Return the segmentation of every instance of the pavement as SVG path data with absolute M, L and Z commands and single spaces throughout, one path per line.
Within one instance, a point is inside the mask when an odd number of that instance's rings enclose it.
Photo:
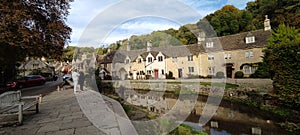
M 26 112 L 24 115 L 24 121 L 23 125 L 19 126 L 0 127 L 0 135 L 22 135 L 26 134 L 31 135 L 100 135 L 133 135 L 137 134 L 136 130 L 127 116 L 121 105 L 116 101 L 102 95 L 98 92 L 91 90 L 85 89 L 85 91 L 82 91 L 75 94 L 73 93 L 73 89 L 68 88 L 61 91 L 55 91 L 43 97 L 42 103 L 40 105 L 40 112 L 36 114 L 32 112 Z

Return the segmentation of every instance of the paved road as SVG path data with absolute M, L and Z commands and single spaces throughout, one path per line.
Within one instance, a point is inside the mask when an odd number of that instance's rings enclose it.
M 58 80 L 56 81 L 49 81 L 47 82 L 43 85 L 31 87 L 26 88 L 22 89 L 21 88 L 22 96 L 29 96 L 43 94 L 41 95 L 46 95 L 56 90 L 58 85 L 63 82 L 61 81 L 63 80 Z

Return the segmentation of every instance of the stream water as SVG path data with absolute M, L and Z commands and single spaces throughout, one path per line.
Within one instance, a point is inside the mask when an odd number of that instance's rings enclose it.
M 252 134 L 275 135 L 287 135 L 291 134 L 278 126 L 276 123 L 285 121 L 283 119 L 273 114 L 259 110 L 259 109 L 251 107 L 241 104 L 222 100 L 214 116 L 204 125 L 199 125 L 199 119 L 201 116 L 202 111 L 207 101 L 207 97 L 203 96 L 198 96 L 194 108 L 194 112 L 191 113 L 183 123 L 187 125 L 191 126 L 196 130 L 200 130 L 213 135 L 221 135 Z M 125 92 L 125 99 L 130 103 L 134 105 L 142 106 L 147 107 L 149 111 L 157 112 L 162 114 L 166 113 L 177 103 L 178 97 L 174 94 L 169 93 L 167 94 L 162 94 L 158 92 L 150 95 L 144 94 L 132 94 Z M 163 95 L 163 97 L 160 96 Z

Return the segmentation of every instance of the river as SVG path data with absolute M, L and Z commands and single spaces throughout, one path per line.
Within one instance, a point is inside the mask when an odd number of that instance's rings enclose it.
M 284 135 L 293 134 L 281 128 L 276 123 L 285 121 L 277 115 L 271 113 L 265 112 L 256 108 L 250 107 L 243 104 L 222 100 L 216 112 L 210 120 L 204 125 L 200 125 L 199 122 L 203 109 L 206 104 L 207 98 L 206 96 L 198 96 L 193 104 L 194 106 L 193 112 L 187 117 L 183 123 L 191 126 L 196 130 L 200 130 L 213 135 L 222 135 L 251 134 L 274 135 Z M 149 111 L 157 112 L 163 115 L 167 113 L 172 109 L 174 105 L 178 103 L 178 95 L 171 93 L 151 92 L 151 94 L 145 92 L 139 91 L 139 93 L 135 93 L 125 92 L 125 97 L 126 101 L 134 105 L 147 107 Z M 182 112 L 189 109 L 182 108 Z

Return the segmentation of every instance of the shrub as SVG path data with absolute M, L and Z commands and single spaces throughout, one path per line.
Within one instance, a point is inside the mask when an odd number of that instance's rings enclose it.
M 175 79 L 175 77 L 173 77 L 173 74 L 170 70 L 168 74 L 166 74 L 166 79 Z
M 244 77 L 244 73 L 241 71 L 237 71 L 235 74 L 235 78 L 243 78 Z
M 216 73 L 216 77 L 219 78 L 224 78 L 225 76 L 224 77 L 224 72 L 220 71 Z

